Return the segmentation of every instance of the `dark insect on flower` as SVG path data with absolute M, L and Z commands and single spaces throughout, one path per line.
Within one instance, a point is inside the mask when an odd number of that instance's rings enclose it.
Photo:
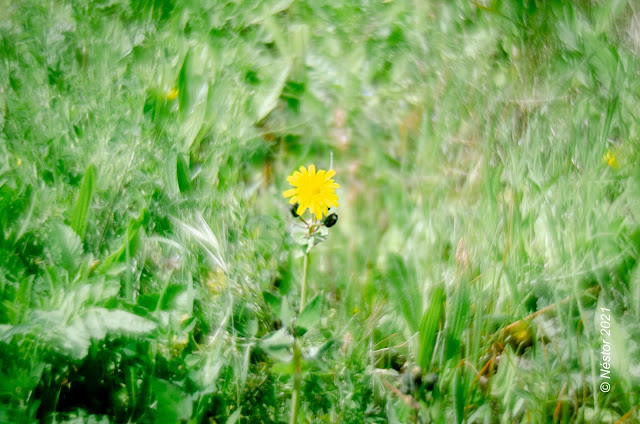
M 324 222 L 323 222 L 326 227 L 331 227 L 335 225 L 337 223 L 338 219 L 338 215 L 334 213 L 332 213 L 325 217 Z
M 299 208 L 299 203 L 296 203 L 290 207 L 290 211 L 293 217 L 296 218 L 300 215 L 297 212 L 298 206 Z

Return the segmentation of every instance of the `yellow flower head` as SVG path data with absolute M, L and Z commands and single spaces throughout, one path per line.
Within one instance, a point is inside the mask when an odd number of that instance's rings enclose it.
M 610 151 L 607 151 L 604 155 L 602 159 L 602 161 L 612 168 L 614 169 L 618 169 L 619 165 L 619 164 L 615 155 L 615 154 Z
M 286 179 L 294 188 L 288 190 L 283 193 L 283 197 L 290 197 L 290 204 L 299 204 L 296 214 L 301 215 L 308 209 L 315 218 L 319 220 L 322 216 L 327 214 L 329 207 L 338 207 L 338 198 L 335 189 L 340 187 L 332 178 L 335 174 L 334 170 L 325 171 L 321 169 L 316 172 L 315 166 L 311 165 L 307 168 L 301 166 L 299 171 L 296 171 Z
M 175 100 L 177 97 L 179 93 L 179 90 L 176 88 L 174 88 L 170 90 L 166 95 L 167 100 Z

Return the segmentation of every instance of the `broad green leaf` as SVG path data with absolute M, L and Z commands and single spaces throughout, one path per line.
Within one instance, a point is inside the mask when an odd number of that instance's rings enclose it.
M 279 316 L 281 311 L 281 306 L 283 302 L 282 297 L 274 295 L 267 291 L 263 291 L 263 297 L 266 303 L 271 309 L 276 316 Z
M 155 423 L 176 423 L 189 420 L 192 414 L 193 402 L 190 395 L 187 394 L 184 387 L 180 387 L 163 380 L 157 379 L 153 381 L 152 388 L 155 396 L 157 408 Z
M 322 308 L 322 299 L 320 295 L 316 295 L 305 307 L 298 317 L 295 323 L 296 329 L 299 333 L 299 334 L 304 335 L 307 331 L 312 329 L 320 323 L 321 312 Z
M 86 170 L 74 208 L 71 220 L 71 227 L 82 240 L 85 234 L 91 200 L 94 188 L 96 170 L 92 163 Z
M 260 347 L 273 357 L 282 362 L 287 362 L 292 359 L 292 355 L 288 349 L 294 344 L 294 338 L 284 327 L 275 332 L 271 333 L 261 340 Z
M 293 344 L 294 338 L 285 328 L 281 328 L 275 332 L 271 333 L 264 338 L 262 340 L 260 344 L 262 348 L 272 350 L 285 349 L 291 347 Z

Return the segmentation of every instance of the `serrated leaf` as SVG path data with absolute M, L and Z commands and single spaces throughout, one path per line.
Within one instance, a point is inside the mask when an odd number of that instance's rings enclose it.
M 71 274 L 75 271 L 80 261 L 82 253 L 82 244 L 80 238 L 72 228 L 62 223 L 56 223 L 51 228 L 48 237 L 48 245 L 51 257 L 55 264 L 63 267 Z
M 82 240 L 85 234 L 91 199 L 93 192 L 96 172 L 93 164 L 90 164 L 86 170 L 82 182 L 79 194 L 74 207 L 71 220 L 71 227 Z

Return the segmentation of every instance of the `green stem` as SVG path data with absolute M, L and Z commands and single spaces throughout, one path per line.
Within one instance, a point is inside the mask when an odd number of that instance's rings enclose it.
M 301 362 L 301 354 L 298 336 L 294 334 L 293 358 L 294 366 L 294 385 L 292 395 L 292 402 L 290 420 L 290 424 L 296 424 L 298 412 L 300 392 L 302 379 Z M 304 255 L 303 266 L 303 274 L 301 288 L 300 313 L 303 311 L 306 303 L 307 281 L 309 254 L 308 253 Z
M 306 302 L 307 281 L 308 263 L 308 254 L 304 254 L 303 267 L 303 274 L 301 287 L 301 291 L 300 308 L 299 313 L 301 313 L 304 309 Z
M 301 373 L 301 354 L 299 344 L 297 336 L 294 341 L 293 352 L 293 358 L 295 370 L 294 377 L 294 384 L 292 396 L 292 403 L 290 419 L 289 424 L 296 424 L 298 412 L 300 392 L 302 376 Z

